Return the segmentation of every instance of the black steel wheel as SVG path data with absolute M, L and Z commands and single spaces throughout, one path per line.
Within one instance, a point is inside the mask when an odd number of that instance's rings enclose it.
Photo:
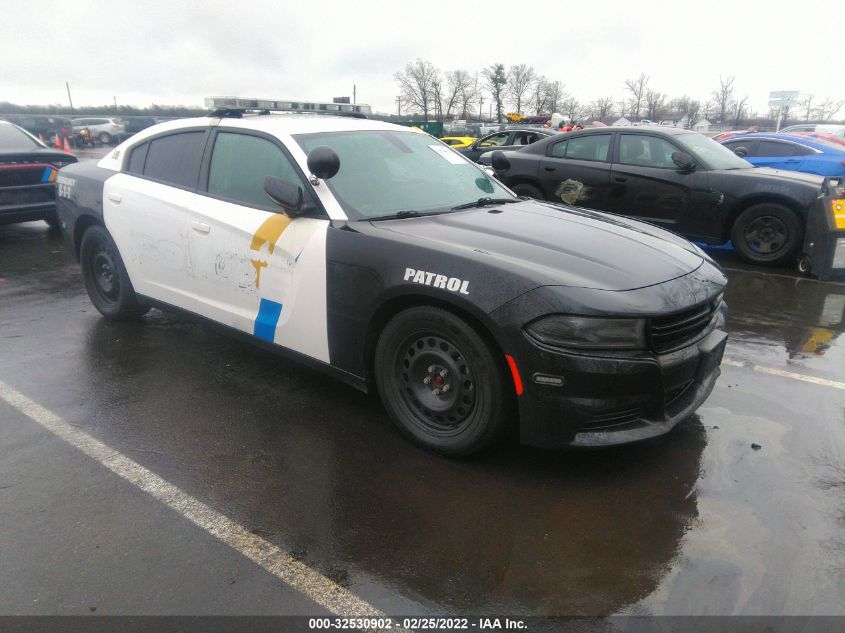
M 511 187 L 512 191 L 519 196 L 527 197 L 529 198 L 543 200 L 544 198 L 543 192 L 535 185 L 527 183 L 519 183 Z
M 731 237 L 734 247 L 741 256 L 749 262 L 770 265 L 777 265 L 791 260 L 800 245 L 800 241 L 803 233 L 799 220 L 793 212 L 784 206 L 774 203 L 761 203 L 752 206 L 742 212 L 737 218 L 732 228 Z
M 376 381 L 384 405 L 399 428 L 415 442 L 439 453 L 450 455 L 466 455 L 482 449 L 494 441 L 504 427 L 510 410 L 506 379 L 501 362 L 497 362 L 489 346 L 468 323 L 448 311 L 438 308 L 423 306 L 402 311 L 387 325 L 378 341 L 375 360 Z
M 109 318 L 119 320 L 142 316 L 148 309 L 139 303 L 116 245 L 105 227 L 95 225 L 85 230 L 80 249 L 80 260 L 84 282 L 90 299 L 99 312 Z

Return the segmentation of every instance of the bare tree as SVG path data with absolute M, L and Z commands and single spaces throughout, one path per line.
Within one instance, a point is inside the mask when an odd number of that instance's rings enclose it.
M 460 99 L 462 111 L 462 118 L 467 119 L 470 106 L 474 105 L 480 96 L 480 88 L 478 74 L 470 77 L 468 83 L 465 84 L 460 93 Z
M 497 122 L 501 123 L 503 114 L 503 100 L 507 78 L 504 65 L 500 63 L 495 63 L 483 70 L 483 75 L 488 89 L 495 103 L 496 110 Z
M 439 74 L 436 68 L 429 62 L 418 58 L 415 62 L 407 64 L 404 71 L 395 73 L 394 77 L 400 87 L 403 101 L 408 109 L 415 109 L 421 112 L 426 120 L 435 108 L 435 85 Z
M 434 115 L 435 120 L 442 121 L 443 117 L 442 107 L 443 105 L 443 81 L 438 71 L 432 80 Z
M 635 118 L 639 117 L 640 110 L 644 100 L 647 88 L 649 77 L 642 72 L 639 77 L 634 79 L 627 79 L 625 82 L 626 89 L 631 93 L 630 114 Z
M 845 105 L 845 101 L 828 98 L 816 106 L 814 110 L 816 117 L 817 118 L 823 121 L 831 121 Z
M 515 107 L 515 111 L 521 113 L 523 99 L 534 81 L 535 77 L 535 72 L 533 67 L 523 64 L 519 64 L 510 67 L 508 71 L 508 93 Z
M 611 116 L 612 116 L 613 106 L 614 102 L 612 97 L 608 96 L 609 97 L 600 97 L 592 102 L 590 105 L 591 115 L 594 120 L 602 120 Z
M 447 119 L 451 117 L 453 109 L 457 110 L 458 105 L 462 103 L 462 95 L 466 89 L 473 81 L 473 78 L 468 71 L 458 69 L 446 73 L 446 88 L 443 93 L 444 115 Z
M 560 105 L 560 112 L 571 121 L 577 121 L 584 117 L 584 110 L 582 105 L 574 96 L 569 96 L 563 100 L 563 101 Z
M 548 88 L 548 81 L 544 75 L 536 78 L 532 85 L 529 99 L 532 104 L 532 108 L 536 115 L 540 115 L 544 110 L 549 99 Z
M 565 85 L 561 81 L 558 80 L 546 83 L 546 94 L 547 104 L 551 113 L 557 112 L 563 100 L 567 97 L 567 93 L 565 89 Z
M 730 76 L 723 79 L 720 75 L 720 87 L 712 93 L 713 100 L 715 107 L 715 112 L 718 113 L 719 123 L 725 124 L 730 103 L 733 97 L 735 76 Z
M 749 98 L 747 95 L 742 98 L 736 100 L 732 102 L 732 106 L 733 116 L 734 125 L 738 126 L 740 121 L 746 117 L 746 104 Z
M 666 94 L 650 89 L 646 91 L 644 98 L 644 102 L 647 114 L 647 118 L 653 121 L 658 121 L 666 111 Z
M 811 117 L 812 113 L 812 106 L 814 95 L 812 94 L 805 94 L 797 104 L 805 114 L 805 121 L 809 121 Z
M 701 119 L 701 103 L 696 100 L 690 99 L 687 105 L 686 110 L 687 124 L 689 128 L 693 128 Z

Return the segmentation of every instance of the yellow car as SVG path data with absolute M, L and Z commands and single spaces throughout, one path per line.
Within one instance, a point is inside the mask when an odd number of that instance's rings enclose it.
M 460 149 L 468 147 L 474 143 L 478 139 L 474 137 L 444 137 L 438 140 L 440 140 L 455 149 Z

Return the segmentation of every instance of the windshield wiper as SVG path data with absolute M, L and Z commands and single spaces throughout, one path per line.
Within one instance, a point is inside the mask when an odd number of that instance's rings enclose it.
M 373 221 L 404 218 L 419 217 L 422 215 L 418 211 L 412 210 L 404 210 L 396 213 L 379 216 L 369 217 L 364 219 L 368 221 Z
M 475 201 L 462 204 L 452 207 L 452 210 L 459 210 L 473 208 L 478 208 L 489 205 L 498 204 L 516 203 L 522 201 L 518 199 L 508 198 L 500 198 L 482 197 Z

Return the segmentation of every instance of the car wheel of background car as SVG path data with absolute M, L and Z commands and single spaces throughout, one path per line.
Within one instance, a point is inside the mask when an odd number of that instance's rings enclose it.
M 100 313 L 111 319 L 120 320 L 138 317 L 147 312 L 148 308 L 141 305 L 138 301 L 116 245 L 105 227 L 95 225 L 87 229 L 83 236 L 80 251 L 80 259 L 85 286 L 91 301 Z
M 101 132 L 98 136 L 99 141 L 105 145 L 107 145 L 111 143 L 112 139 L 111 135 L 109 133 L 105 132 Z
M 527 183 L 520 183 L 511 187 L 512 191 L 519 196 L 523 196 L 535 199 L 543 200 L 544 196 L 541 190 L 534 185 Z
M 752 206 L 742 212 L 734 222 L 731 232 L 731 237 L 734 247 L 743 258 L 752 263 L 771 265 L 781 264 L 792 258 L 800 243 L 802 228 L 799 220 L 793 212 L 786 207 L 775 203 L 761 203 Z
M 405 310 L 394 317 L 385 328 L 378 341 L 375 357 L 376 382 L 384 406 L 399 428 L 416 443 L 442 454 L 454 456 L 468 455 L 486 447 L 500 435 L 508 419 L 510 401 L 506 394 L 508 385 L 502 364 L 498 363 L 489 346 L 467 322 L 448 311 L 440 308 L 422 306 Z

